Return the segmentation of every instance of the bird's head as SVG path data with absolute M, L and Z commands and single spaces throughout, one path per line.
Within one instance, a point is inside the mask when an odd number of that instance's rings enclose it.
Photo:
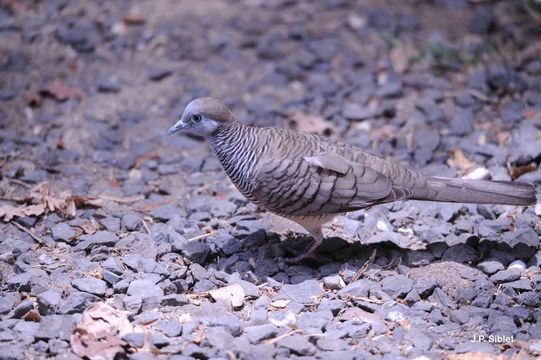
M 234 119 L 232 112 L 228 108 L 228 107 L 219 100 L 211 97 L 202 97 L 191 101 L 186 107 L 181 117 L 168 131 L 169 135 L 182 130 L 189 130 L 205 137 L 208 137 L 214 134 L 221 126 L 233 123 Z

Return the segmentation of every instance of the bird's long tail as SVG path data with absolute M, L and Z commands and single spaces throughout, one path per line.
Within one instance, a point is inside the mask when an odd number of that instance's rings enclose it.
M 468 180 L 451 178 L 427 177 L 427 183 L 429 190 L 425 195 L 413 197 L 419 200 L 426 200 L 448 202 L 456 202 L 486 204 L 515 205 L 532 205 L 536 203 L 536 193 L 535 188 L 532 184 L 504 181 Z

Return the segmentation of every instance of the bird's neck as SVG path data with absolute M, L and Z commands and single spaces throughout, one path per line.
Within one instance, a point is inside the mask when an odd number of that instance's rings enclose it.
M 246 126 L 239 123 L 226 124 L 220 128 L 209 138 L 209 142 L 225 171 L 233 182 L 246 197 L 250 198 L 252 190 L 253 180 L 252 175 L 258 157 L 262 150 L 258 145 L 257 128 Z

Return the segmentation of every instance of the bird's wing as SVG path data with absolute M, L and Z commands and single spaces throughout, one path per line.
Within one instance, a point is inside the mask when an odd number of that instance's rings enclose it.
M 335 153 L 320 153 L 307 156 L 300 156 L 293 158 L 269 159 L 259 168 L 256 177 L 256 185 L 252 194 L 259 202 L 270 210 L 280 214 L 294 216 L 303 216 L 352 211 L 386 201 L 394 192 L 390 179 L 370 167 L 352 162 Z

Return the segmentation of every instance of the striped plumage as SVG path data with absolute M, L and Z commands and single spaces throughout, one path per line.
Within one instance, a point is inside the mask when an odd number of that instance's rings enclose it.
M 195 100 L 188 105 L 180 121 L 169 132 L 174 132 L 182 128 L 189 128 L 207 137 L 211 146 L 231 180 L 247 198 L 270 211 L 293 220 L 305 227 L 313 235 L 314 240 L 305 253 L 293 259 L 297 261 L 311 253 L 322 241 L 321 225 L 330 220 L 337 214 L 369 207 L 378 204 L 407 199 L 495 204 L 528 205 L 535 203 L 535 191 L 533 185 L 507 182 L 478 181 L 429 177 L 373 155 L 368 154 L 348 144 L 311 134 L 281 129 L 245 126 L 235 121 L 229 109 L 216 99 L 204 98 Z

